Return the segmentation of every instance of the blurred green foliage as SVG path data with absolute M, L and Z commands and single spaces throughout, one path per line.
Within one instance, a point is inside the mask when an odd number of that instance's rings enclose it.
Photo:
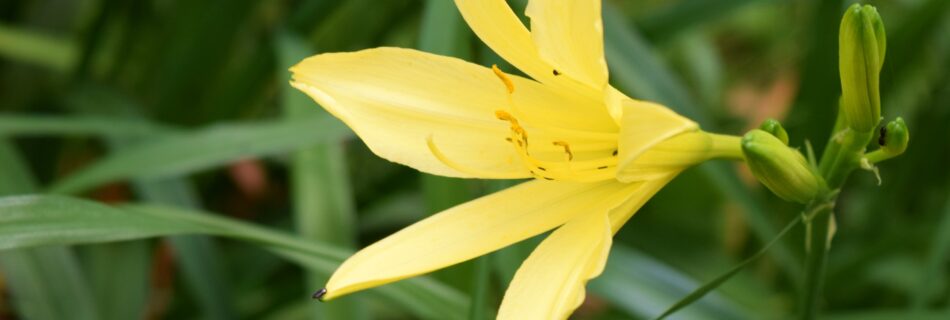
M 375 157 L 345 127 L 288 84 L 288 66 L 311 54 L 386 46 L 412 47 L 488 65 L 503 62 L 474 37 L 449 0 L 300 0 L 296 1 L 190 0 L 14 0 L 0 2 L 0 196 L 52 192 L 73 197 L 47 197 L 36 207 L 21 208 L 6 199 L 7 212 L 35 212 L 31 220 L 0 220 L 0 238 L 0 244 L 0 304 L 0 319 L 130 319 L 134 318 L 313 319 L 490 318 L 515 270 L 537 241 L 532 240 L 434 274 L 363 292 L 324 305 L 308 298 L 348 253 L 441 209 L 511 185 L 509 181 L 467 181 L 427 176 Z M 698 121 L 709 131 L 739 135 L 769 117 L 781 119 L 795 147 L 807 140 L 820 151 L 832 128 L 840 88 L 837 72 L 837 28 L 847 0 L 737 0 L 609 1 L 604 5 L 606 49 L 612 84 L 635 97 L 658 101 Z M 880 165 L 882 186 L 871 173 L 857 173 L 846 186 L 838 203 L 837 234 L 831 252 L 822 309 L 829 319 L 950 319 L 950 124 L 950 1 L 942 0 L 872 1 L 885 21 L 889 45 L 880 83 L 884 120 L 904 117 L 913 137 L 905 155 Z M 576 312 L 577 319 L 651 319 L 704 282 L 721 274 L 756 251 L 799 213 L 800 207 L 782 201 L 751 180 L 744 167 L 715 161 L 686 172 L 660 193 L 618 235 L 605 273 L 591 283 L 588 301 Z M 775 319 L 795 314 L 803 253 L 803 230 L 796 228 L 766 255 L 711 294 L 671 317 L 682 319 Z M 107 203 L 135 203 L 112 208 L 74 197 Z M 520 15 L 527 1 L 510 1 Z M 33 230 L 30 223 L 43 223 L 49 229 Z

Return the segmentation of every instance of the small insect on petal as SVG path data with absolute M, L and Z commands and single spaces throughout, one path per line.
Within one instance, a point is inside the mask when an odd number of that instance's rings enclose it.
M 312 295 L 312 299 L 314 299 L 322 302 L 323 301 L 323 297 L 326 295 L 327 291 L 327 289 L 325 288 L 321 288 L 321 289 L 317 291 Z

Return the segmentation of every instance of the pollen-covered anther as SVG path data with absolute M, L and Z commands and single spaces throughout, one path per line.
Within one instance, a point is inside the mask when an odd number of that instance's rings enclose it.
M 496 110 L 495 113 L 497 119 L 509 122 L 511 130 L 517 138 L 516 142 L 522 147 L 527 148 L 528 140 L 528 136 L 526 131 L 520 124 L 516 118 L 509 113 L 503 110 Z
M 513 83 L 509 77 L 496 66 L 498 65 L 493 64 L 492 66 L 492 70 L 497 77 L 502 81 L 505 86 L 507 90 L 508 94 L 512 94 L 514 92 L 515 88 Z
M 567 142 L 563 141 L 554 141 L 552 144 L 556 146 L 561 146 L 564 150 L 564 152 L 568 155 L 568 159 L 569 161 L 573 160 L 574 157 L 569 144 Z

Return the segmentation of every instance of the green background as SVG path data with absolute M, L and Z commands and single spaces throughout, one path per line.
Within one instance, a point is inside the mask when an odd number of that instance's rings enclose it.
M 15 198 L 0 199 L 0 259 L 0 319 L 336 319 L 491 318 L 513 273 L 540 238 L 422 277 L 321 304 L 309 299 L 339 262 L 351 252 L 439 210 L 516 183 L 511 181 L 469 181 L 428 176 L 375 157 L 349 130 L 288 84 L 288 67 L 312 54 L 387 46 L 409 47 L 515 71 L 473 36 L 450 0 L 251 1 L 247 0 L 16 0 L 0 2 L 0 195 L 55 194 L 21 207 Z M 740 135 L 770 116 L 782 120 L 795 147 L 822 149 L 832 128 L 840 89 L 837 66 L 837 28 L 848 1 L 682 0 L 678 1 L 604 1 L 604 30 L 611 83 L 631 96 L 660 102 L 700 123 L 707 131 Z M 950 142 L 950 0 L 874 1 L 887 28 L 888 48 L 881 78 L 882 112 L 885 122 L 902 115 L 911 130 L 911 144 L 904 155 L 880 164 L 881 186 L 871 172 L 852 174 L 837 206 L 837 234 L 831 250 L 822 309 L 828 319 L 950 319 Z M 715 160 L 685 172 L 647 204 L 617 236 L 605 273 L 589 284 L 588 299 L 574 316 L 579 319 L 649 319 L 761 248 L 802 208 L 771 195 L 740 165 Z M 776 246 L 710 295 L 671 317 L 684 319 L 777 319 L 795 315 L 803 258 L 803 230 L 799 226 Z M 510 1 L 520 15 L 526 3 Z

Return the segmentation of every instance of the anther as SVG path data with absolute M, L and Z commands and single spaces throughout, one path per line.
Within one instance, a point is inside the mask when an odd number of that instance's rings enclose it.
M 508 93 L 511 94 L 513 93 L 515 89 L 512 80 L 498 68 L 497 65 L 493 64 L 492 66 L 492 70 L 497 77 L 503 82 L 506 88 Z
M 568 155 L 568 161 L 573 160 L 573 154 L 568 143 L 563 141 L 555 141 L 554 140 L 553 145 L 563 147 L 566 154 L 567 153 Z
M 495 113 L 496 117 L 500 120 L 507 121 L 515 123 L 517 123 L 517 121 L 512 115 L 507 112 L 503 110 L 496 110 Z
M 317 291 L 312 295 L 312 299 L 314 299 L 322 302 L 323 301 L 323 297 L 326 295 L 327 291 L 327 289 L 325 288 L 321 288 L 321 289 Z

